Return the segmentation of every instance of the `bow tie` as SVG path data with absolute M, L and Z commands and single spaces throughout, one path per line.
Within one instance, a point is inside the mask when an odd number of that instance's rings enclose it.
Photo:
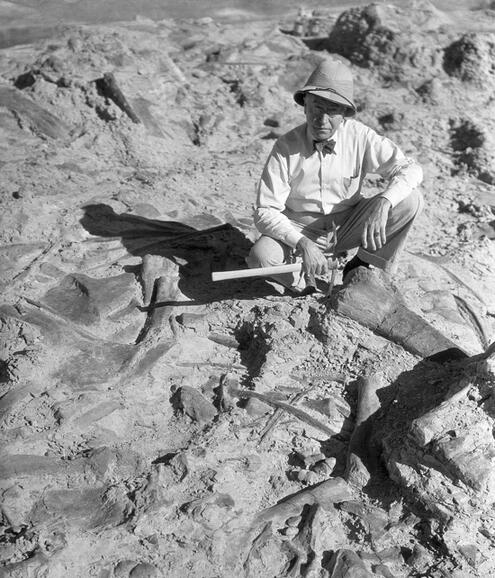
M 329 154 L 335 154 L 335 146 L 336 142 L 332 139 L 325 141 L 314 141 L 314 149 L 319 151 L 323 153 L 324 154 L 328 153 Z

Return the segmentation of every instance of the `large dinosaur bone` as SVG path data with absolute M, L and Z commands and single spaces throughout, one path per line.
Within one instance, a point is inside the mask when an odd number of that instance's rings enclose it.
M 332 302 L 337 312 L 358 322 L 379 334 L 401 345 L 407 350 L 416 355 L 423 357 L 430 357 L 443 354 L 444 358 L 454 359 L 465 358 L 467 354 L 417 314 L 407 308 L 397 289 L 386 279 L 384 275 L 360 266 L 349 274 L 349 281 L 338 293 Z

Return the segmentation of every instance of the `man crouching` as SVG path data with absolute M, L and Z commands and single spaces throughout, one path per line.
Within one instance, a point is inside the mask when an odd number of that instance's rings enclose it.
M 306 122 L 280 137 L 270 153 L 259 183 L 255 223 L 262 235 L 253 247 L 247 260 L 250 267 L 266 267 L 291 262 L 296 252 L 302 256 L 304 277 L 293 273 L 276 275 L 272 278 L 298 294 L 305 289 L 308 283 L 314 286 L 314 277 L 328 273 L 328 257 L 359 247 L 357 254 L 344 266 L 344 277 L 356 266 L 374 266 L 390 272 L 405 242 L 413 221 L 421 210 L 423 203 L 421 195 L 415 188 L 422 182 L 422 169 L 414 160 L 407 158 L 396 144 L 355 119 L 356 107 L 353 101 L 353 80 L 351 70 L 339 60 L 324 60 L 312 73 L 304 86 L 294 94 L 295 101 L 304 108 Z M 364 198 L 361 193 L 363 181 L 367 174 L 377 174 L 387 180 L 387 189 L 372 198 Z M 330 243 L 332 230 L 338 241 Z

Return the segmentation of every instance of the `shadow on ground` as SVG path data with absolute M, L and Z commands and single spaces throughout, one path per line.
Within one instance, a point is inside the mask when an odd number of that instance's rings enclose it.
M 241 231 L 230 223 L 212 224 L 220 222 L 215 216 L 205 214 L 194 218 L 194 223 L 198 228 L 176 221 L 163 221 L 130 214 L 118 214 L 110 206 L 103 204 L 95 204 L 84 207 L 84 214 L 80 221 L 81 225 L 91 234 L 106 238 L 120 238 L 129 254 L 142 257 L 147 254 L 158 255 L 170 259 L 179 265 L 180 280 L 179 287 L 182 293 L 197 305 L 231 298 L 246 299 L 274 294 L 274 289 L 262 279 L 246 279 L 212 282 L 211 272 L 246 268 L 245 258 L 248 254 L 252 244 Z M 179 303 L 157 303 L 156 306 L 165 305 L 173 305 Z

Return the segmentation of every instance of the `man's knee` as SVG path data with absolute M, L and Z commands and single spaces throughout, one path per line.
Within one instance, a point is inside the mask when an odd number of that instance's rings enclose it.
M 424 201 L 422 193 L 417 189 L 413 189 L 410 194 L 395 207 L 396 210 L 400 212 L 402 217 L 408 220 L 412 220 L 416 218 L 422 211 L 424 206 Z
M 250 268 L 265 267 L 283 264 L 286 258 L 286 254 L 289 250 L 284 247 L 282 243 L 270 237 L 262 236 L 256 242 L 251 249 L 250 253 L 246 260 L 247 263 Z

